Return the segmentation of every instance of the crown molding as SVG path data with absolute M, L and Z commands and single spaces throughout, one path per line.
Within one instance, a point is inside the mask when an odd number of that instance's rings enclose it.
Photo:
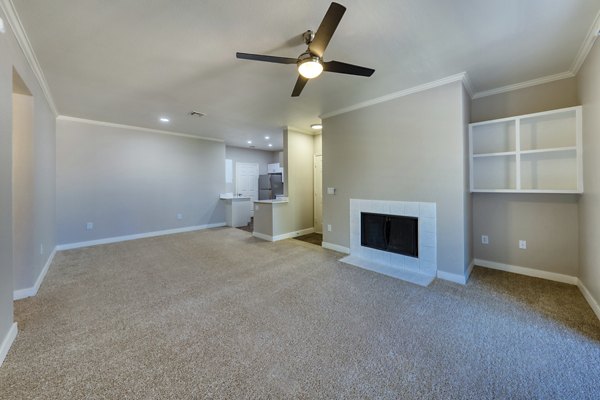
M 220 139 L 199 136 L 191 134 L 175 132 L 135 126 L 122 124 L 112 123 L 101 121 L 85 119 L 74 117 L 60 115 L 57 117 L 57 121 L 62 121 L 75 122 L 99 126 L 132 130 L 168 135 L 175 136 L 183 137 L 201 140 L 211 141 L 215 142 L 224 143 L 224 140 Z
M 55 116 L 59 115 L 48 85 L 43 72 L 40 66 L 27 35 L 12 1 L 13 0 L 0 0 L 0 7 L 5 15 L 15 37 L 30 67 L 40 86 L 48 104 Z
M 474 92 L 472 83 L 467 72 L 464 72 L 464 76 L 462 82 L 463 80 L 463 85 L 465 89 L 469 95 L 472 100 L 474 93 Z
M 289 126 L 284 126 L 283 129 L 293 130 L 294 131 L 300 133 L 306 134 L 312 136 L 317 136 L 321 134 L 321 130 L 315 131 L 299 128 L 291 125 L 287 125 Z
M 450 76 L 434 81 L 420 85 L 400 91 L 395 92 L 350 106 L 323 114 L 319 118 L 324 119 L 360 109 L 399 98 L 412 94 L 424 91 L 451 83 L 456 82 L 464 82 L 466 76 L 466 72 L 462 72 L 462 73 Z
M 570 71 L 576 76 L 585 61 L 594 44 L 600 33 L 600 12 L 598 12 L 594 21 L 588 32 L 584 41 L 581 46 L 577 55 L 570 69 Z
M 551 82 L 574 77 L 576 75 L 570 71 L 562 73 L 546 76 L 523 82 L 519 83 L 488 90 L 475 93 L 472 97 L 472 99 L 476 99 L 491 96 L 497 94 L 513 91 L 525 88 L 539 85 Z
M 558 74 L 550 75 L 519 83 L 479 92 L 475 93 L 471 98 L 476 99 L 530 87 L 565 79 L 575 77 L 579 71 L 586 59 L 600 33 L 600 12 L 598 12 L 578 52 L 576 57 L 569 70 Z

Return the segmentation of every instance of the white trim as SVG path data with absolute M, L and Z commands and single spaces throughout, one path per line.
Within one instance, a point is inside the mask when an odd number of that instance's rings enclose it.
M 574 77 L 576 75 L 570 71 L 560 73 L 546 76 L 527 81 L 487 90 L 475 93 L 472 97 L 472 99 L 477 99 L 494 95 L 502 93 L 509 92 L 521 89 L 539 85 L 565 79 Z
M 598 318 L 599 320 L 600 318 L 600 306 L 598 302 L 594 298 L 589 291 L 585 285 L 578 279 L 577 285 L 584 297 L 587 301 Z
M 540 270 L 531 268 L 512 265 L 497 262 L 478 259 L 475 259 L 475 265 L 488 268 L 524 275 L 568 284 L 577 285 L 578 277 Z
M 469 96 L 472 100 L 474 93 L 473 86 L 471 81 L 467 72 L 465 72 L 464 75 L 462 82 L 463 82 L 463 85 Z
M 588 32 L 584 41 L 581 46 L 575 59 L 570 69 L 570 70 L 575 76 L 579 71 L 585 61 L 595 42 L 598 37 L 600 30 L 600 12 L 598 12 L 594 21 Z
M 369 100 L 337 110 L 325 113 L 318 118 L 324 119 L 339 115 L 377 104 L 389 101 L 409 95 L 449 84 L 455 82 L 463 82 L 467 73 L 463 72 L 462 73 L 443 78 L 438 80 L 423 84 L 410 88 L 395 92 L 376 98 Z
M 255 238 L 261 239 L 267 241 L 273 242 L 274 241 L 272 236 L 264 234 L 257 232 L 252 232 L 252 236 L 257 237 Z
M 252 235 L 260 239 L 272 242 L 283 240 L 300 236 L 309 234 L 314 233 L 314 227 L 305 229 L 274 236 L 267 235 L 257 232 L 253 232 Z
M 346 254 L 350 254 L 350 249 L 347 247 L 331 243 L 326 242 L 322 242 L 322 246 L 323 248 L 335 251 Z
M 32 297 L 36 295 L 47 273 L 55 255 L 57 251 L 56 246 L 49 256 L 34 285 L 34 286 L 24 289 L 14 290 L 13 295 L 13 300 L 18 300 L 23 299 L 28 297 Z
M 317 136 L 321 134 L 321 130 L 313 131 L 305 129 L 303 129 L 290 125 L 286 126 L 283 128 L 289 130 L 299 133 L 301 133 L 306 134 L 310 136 Z
M 465 274 L 465 283 L 469 281 L 470 275 L 471 275 L 475 265 L 475 261 L 473 258 L 470 263 Z
M 0 7 L 6 16 L 6 17 L 14 35 L 33 73 L 37 80 L 49 106 L 54 115 L 57 116 L 58 112 L 44 75 L 24 28 L 12 1 L 13 0 L 0 0 Z
M 437 278 L 448 281 L 460 284 L 465 285 L 468 279 L 468 276 L 457 274 L 447 272 L 439 270 L 437 272 Z
M 7 355 L 18 333 L 17 323 L 14 322 L 4 338 L 0 347 L 0 366 L 1 366 Z
M 212 141 L 222 143 L 225 141 L 220 139 L 205 137 L 200 136 L 191 134 L 168 131 L 155 129 L 122 124 L 113 123 L 101 121 L 85 119 L 74 117 L 67 116 L 63 115 L 59 115 L 57 118 L 58 121 L 65 121 L 83 123 L 93 125 L 116 128 L 126 129 L 154 133 L 190 138 L 202 140 Z
M 98 245 L 114 243 L 145 238 L 195 231 L 227 226 L 225 222 L 209 224 L 188 227 L 171 229 L 137 234 L 113 237 L 81 242 L 57 245 L 56 250 L 61 251 L 74 249 Z

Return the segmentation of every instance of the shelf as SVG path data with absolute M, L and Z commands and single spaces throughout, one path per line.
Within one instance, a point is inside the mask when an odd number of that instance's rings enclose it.
M 516 152 L 514 151 L 510 152 L 505 152 L 493 153 L 489 153 L 473 154 L 474 159 L 475 158 L 486 157 L 490 157 L 505 156 L 516 155 Z
M 473 133 L 472 138 L 473 154 L 488 154 L 512 152 L 516 150 L 515 132 L 516 128 L 515 121 L 505 121 L 497 124 L 484 124 L 471 127 Z
M 521 190 L 577 190 L 577 161 L 575 149 L 568 151 L 538 152 L 523 154 L 521 158 Z
M 541 153 L 562 152 L 568 152 L 575 151 L 578 149 L 577 148 L 573 146 L 573 147 L 552 148 L 543 149 L 531 150 L 521 151 L 520 154 L 531 154 Z M 473 156 L 476 157 L 476 155 Z
M 583 193 L 581 132 L 582 128 L 582 107 L 570 108 L 471 124 L 469 125 L 470 169 L 470 184 L 471 192 L 501 193 Z
M 470 191 L 473 193 L 512 193 L 535 194 L 539 194 L 543 193 L 548 194 L 580 194 L 583 192 L 576 190 L 527 190 L 505 189 L 476 189 Z
M 507 190 L 516 189 L 516 155 L 505 155 L 507 156 L 485 157 L 473 158 L 473 187 L 477 189 L 482 189 L 486 190 L 495 189 L 502 189 Z
M 533 150 L 540 150 L 546 148 L 551 148 L 574 147 L 577 141 L 576 127 L 577 109 L 568 109 L 554 112 L 525 117 L 520 117 L 520 148 L 522 151 Z

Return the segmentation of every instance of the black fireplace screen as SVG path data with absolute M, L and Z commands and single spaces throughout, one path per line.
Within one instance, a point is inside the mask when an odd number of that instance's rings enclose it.
M 370 213 L 361 213 L 361 245 L 367 247 L 405 255 L 412 257 L 418 257 L 418 218 L 412 217 L 389 215 Z

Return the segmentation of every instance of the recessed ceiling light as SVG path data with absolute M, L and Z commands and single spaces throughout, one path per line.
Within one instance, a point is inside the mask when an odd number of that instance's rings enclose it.
M 265 136 L 265 140 L 269 140 L 271 138 L 269 136 Z
M 252 141 L 250 140 L 247 141 L 248 144 L 252 144 Z
M 273 145 L 269 143 L 268 146 L 268 147 L 272 147 Z
M 323 129 L 322 128 L 322 124 L 312 124 L 311 127 L 312 129 L 317 130 Z
M 170 119 L 166 117 L 160 117 L 160 119 L 159 120 L 164 123 L 166 123 L 170 122 Z

